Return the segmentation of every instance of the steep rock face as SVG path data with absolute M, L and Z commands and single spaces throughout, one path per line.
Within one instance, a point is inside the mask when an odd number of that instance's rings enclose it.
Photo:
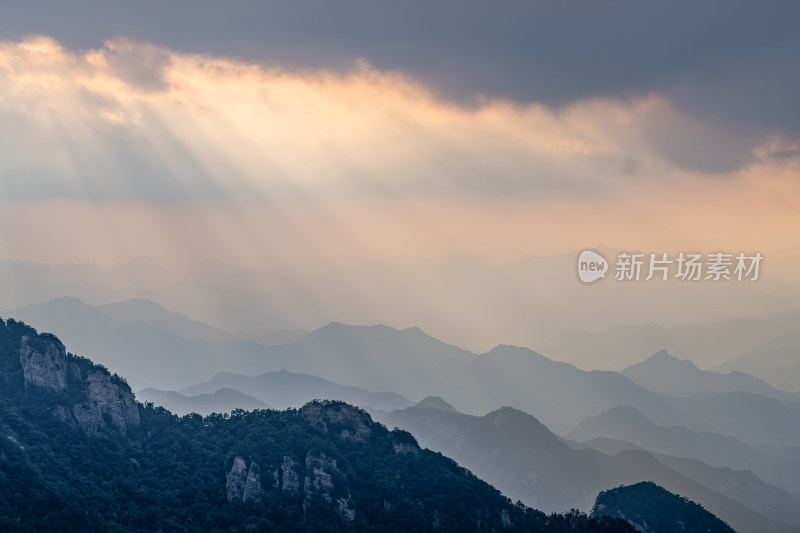
M 85 400 L 72 406 L 71 411 L 74 421 L 81 430 L 88 435 L 97 435 L 109 425 L 123 434 L 127 434 L 131 427 L 139 425 L 140 421 L 138 409 L 130 389 L 124 385 L 115 383 L 107 371 L 95 368 L 89 369 L 84 379 L 80 369 L 74 361 L 70 365 L 70 372 L 75 379 L 70 380 L 69 388 L 82 389 L 85 393 Z M 55 415 L 64 420 L 69 418 L 62 411 Z
M 335 459 L 329 458 L 323 453 L 316 455 L 309 452 L 305 461 L 306 473 L 304 485 L 304 511 L 308 506 L 313 498 L 317 497 L 329 504 L 333 501 L 331 495 L 334 488 L 332 472 L 338 471 Z
M 138 426 L 140 422 L 139 412 L 130 388 L 123 382 L 116 380 L 103 368 L 88 364 L 83 364 L 85 370 L 81 369 L 80 359 L 67 353 L 62 343 L 50 335 L 44 334 L 33 336 L 22 336 L 20 346 L 20 363 L 22 367 L 26 392 L 38 388 L 59 392 L 64 391 L 82 391 L 83 400 L 71 405 L 65 404 L 56 405 L 52 412 L 54 416 L 65 422 L 78 427 L 88 435 L 99 435 L 108 425 L 124 434 L 133 426 Z
M 261 501 L 264 491 L 261 483 L 260 468 L 258 464 L 252 461 L 248 471 L 242 498 L 243 503 Z
M 66 351 L 62 343 L 56 339 L 48 336 L 41 335 L 33 338 L 26 336 L 21 337 L 20 352 L 20 360 L 23 370 L 26 391 L 31 385 L 55 391 L 64 391 L 67 386 L 67 358 Z
M 300 476 L 297 469 L 298 462 L 288 456 L 284 456 L 283 461 L 279 469 L 278 476 L 279 486 L 283 492 L 291 495 L 298 494 L 300 490 Z
M 226 477 L 226 495 L 229 502 L 237 501 L 244 503 L 249 503 L 261 501 L 264 492 L 261 482 L 260 468 L 257 463 L 251 462 L 248 470 L 245 460 L 241 457 L 235 457 L 230 471 Z
M 306 457 L 306 474 L 304 484 L 304 493 L 303 508 L 305 512 L 315 501 L 321 501 L 328 505 L 334 504 L 338 515 L 342 520 L 351 521 L 355 520 L 356 509 L 349 490 L 346 486 L 342 487 L 337 487 L 334 482 L 334 478 L 342 479 L 346 484 L 346 478 L 337 468 L 336 460 L 327 456 L 323 453 L 316 454 L 309 452 Z
M 126 433 L 129 427 L 140 424 L 139 413 L 132 394 L 129 388 L 120 386 L 112 382 L 111 377 L 107 373 L 94 370 L 89 372 L 85 384 L 90 403 L 96 407 L 101 416 L 107 415 L 112 425 L 124 433 Z
M 235 457 L 230 471 L 226 477 L 226 494 L 229 502 L 238 501 L 242 501 L 246 481 L 247 469 L 246 464 L 243 458 L 237 456 Z
M 347 404 L 335 402 L 330 403 L 312 402 L 302 407 L 299 412 L 311 425 L 325 432 L 335 431 L 340 439 L 358 442 L 364 442 L 370 437 L 372 421 L 367 413 L 357 408 Z

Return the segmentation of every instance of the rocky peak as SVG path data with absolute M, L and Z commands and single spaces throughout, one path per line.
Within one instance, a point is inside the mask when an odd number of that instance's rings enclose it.
M 248 469 L 245 460 L 241 457 L 235 457 L 230 471 L 226 477 L 226 493 L 228 501 L 232 503 L 235 501 L 246 503 L 261 501 L 264 492 L 261 482 L 260 468 L 257 463 L 251 462 Z
M 57 391 L 64 391 L 67 386 L 67 357 L 65 348 L 61 342 L 54 337 L 47 335 L 40 335 L 35 337 L 22 336 L 20 346 L 20 362 L 22 366 L 26 391 L 32 386 Z
M 357 408 L 342 402 L 325 402 L 315 401 L 307 404 L 299 410 L 299 414 L 309 422 L 314 427 L 325 432 L 335 431 L 341 439 L 359 442 L 364 442 L 369 438 L 373 421 L 367 413 Z

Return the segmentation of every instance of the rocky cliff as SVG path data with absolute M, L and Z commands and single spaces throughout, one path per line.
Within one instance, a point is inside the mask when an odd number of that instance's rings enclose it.
M 334 510 L 339 519 L 346 523 L 355 521 L 356 507 L 350 489 L 348 477 L 338 466 L 335 458 L 321 451 L 309 450 L 301 462 L 288 455 L 284 455 L 277 466 L 272 471 L 272 482 L 268 488 L 279 491 L 286 498 L 302 498 L 302 509 L 304 514 L 317 505 Z M 372 433 L 373 422 L 369 416 L 358 408 L 345 404 L 333 402 L 312 402 L 299 409 L 298 414 L 315 428 L 325 433 L 331 433 L 334 438 L 353 443 L 364 443 Z M 265 492 L 260 473 L 262 467 L 253 460 L 249 463 L 241 456 L 235 456 L 226 478 L 226 493 L 229 503 L 252 503 L 260 501 Z M 403 442 L 404 454 L 414 449 L 409 443 Z
M 314 427 L 327 433 L 332 432 L 341 439 L 356 442 L 366 442 L 370 435 L 372 421 L 368 413 L 360 409 L 344 403 L 334 403 L 312 402 L 300 408 L 299 414 L 304 418 Z
M 260 502 L 264 492 L 261 481 L 260 469 L 257 463 L 251 462 L 248 468 L 243 458 L 238 456 L 234 458 L 231 470 L 228 474 L 226 482 L 226 494 L 229 502 L 240 502 L 245 503 Z
M 21 337 L 20 355 L 20 362 L 23 372 L 26 391 L 31 387 L 39 387 L 55 391 L 65 390 L 67 385 L 67 356 L 65 348 L 61 342 L 54 338 L 43 335 L 33 337 L 25 336 Z
M 47 333 L 33 336 L 23 336 L 20 341 L 19 360 L 22 370 L 26 395 L 44 392 L 66 393 L 57 397 L 52 412 L 58 418 L 79 428 L 88 435 L 98 435 L 107 430 L 115 430 L 127 435 L 130 428 L 139 425 L 140 421 L 138 408 L 131 390 L 122 379 L 112 375 L 104 368 L 93 364 L 87 360 L 68 354 L 60 341 Z

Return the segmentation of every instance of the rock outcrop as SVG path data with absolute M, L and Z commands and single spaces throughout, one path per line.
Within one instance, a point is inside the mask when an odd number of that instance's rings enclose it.
M 303 417 L 314 427 L 325 432 L 335 432 L 340 439 L 358 442 L 366 442 L 371 433 L 372 420 L 367 413 L 353 406 L 340 402 L 311 402 L 301 408 L 299 414 Z
M 309 452 L 306 457 L 306 473 L 303 490 L 304 494 L 303 506 L 304 512 L 317 501 L 334 506 L 339 517 L 346 522 L 355 520 L 356 509 L 349 490 L 346 484 L 346 477 L 337 468 L 336 460 L 327 456 L 323 453 L 313 453 Z M 343 480 L 345 486 L 335 486 L 334 477 Z
M 31 392 L 36 388 L 58 392 L 66 391 L 79 393 L 75 396 L 82 399 L 76 403 L 68 404 L 61 403 L 55 406 L 52 411 L 53 415 L 63 421 L 78 427 L 88 435 L 98 435 L 109 426 L 123 434 L 127 434 L 130 428 L 140 424 L 139 412 L 130 388 L 119 378 L 112 377 L 105 368 L 93 365 L 87 361 L 67 353 L 62 343 L 50 335 L 44 334 L 31 337 L 27 336 L 21 337 L 20 350 L 20 361 L 23 371 L 24 383 L 26 392 Z
M 127 433 L 129 427 L 140 424 L 139 412 L 130 389 L 112 382 L 111 376 L 106 372 L 92 369 L 84 381 L 88 399 L 87 406 L 94 407 L 95 420 L 102 423 L 107 416 L 111 425 L 123 433 Z
M 288 456 L 284 456 L 281 466 L 279 467 L 277 475 L 278 485 L 282 492 L 291 495 L 299 494 L 300 488 L 300 475 L 297 470 L 298 462 Z
M 230 471 L 226 477 L 226 494 L 229 502 L 234 502 L 249 503 L 261 501 L 264 492 L 261 482 L 260 468 L 257 463 L 251 462 L 248 468 L 244 459 L 239 456 L 235 457 Z
M 395 455 L 412 454 L 417 455 L 421 450 L 421 449 L 415 437 L 406 431 L 395 428 L 390 434 L 390 437 Z
M 42 335 L 35 337 L 22 336 L 20 346 L 20 362 L 22 366 L 26 391 L 33 386 L 55 391 L 64 391 L 67 386 L 67 357 L 65 348 L 61 342 L 49 336 Z
M 237 456 L 235 457 L 230 471 L 226 477 L 226 494 L 229 502 L 239 501 L 241 502 L 243 498 L 247 474 L 247 467 L 243 458 Z

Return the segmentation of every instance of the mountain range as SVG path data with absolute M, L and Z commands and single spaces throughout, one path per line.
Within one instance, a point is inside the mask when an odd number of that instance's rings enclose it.
M 138 404 L 124 379 L 87 359 L 70 354 L 55 336 L 39 332 L 10 318 L 0 323 L 0 528 L 7 531 L 134 531 L 360 531 L 572 531 L 633 533 L 634 528 L 623 519 L 572 513 L 568 516 L 549 515 L 513 502 L 449 458 L 420 448 L 412 435 L 374 423 L 367 413 L 342 402 L 312 402 L 295 411 L 237 411 L 230 415 L 177 417 L 161 407 Z
M 795 393 L 780 391 L 758 379 L 736 372 L 725 375 L 698 369 L 694 364 L 660 352 L 620 373 L 608 371 L 585 371 L 567 363 L 555 361 L 524 347 L 501 346 L 479 356 L 440 341 L 415 328 L 400 330 L 384 326 L 354 326 L 332 323 L 284 345 L 266 346 L 248 340 L 230 340 L 225 333 L 146 302 L 138 300 L 94 308 L 74 299 L 63 299 L 22 309 L 24 316 L 32 315 L 39 327 L 59 331 L 77 351 L 94 356 L 107 367 L 128 377 L 137 390 L 150 388 L 178 392 L 213 379 L 217 373 L 255 375 L 280 371 L 314 376 L 334 383 L 373 391 L 391 391 L 413 402 L 431 394 L 445 397 L 462 412 L 479 415 L 509 404 L 532 414 L 560 435 L 571 430 L 584 419 L 620 405 L 631 405 L 660 426 L 683 425 L 694 431 L 711 431 L 733 436 L 751 445 L 800 446 L 800 404 Z M 216 388 L 237 388 L 232 384 L 213 383 L 210 387 L 189 389 L 189 395 L 215 392 Z M 282 404 L 250 389 L 239 391 L 271 405 Z M 374 401 L 352 397 L 352 402 L 381 411 Z M 385 410 L 397 409 L 400 405 L 388 405 Z M 194 339 L 182 336 L 194 331 Z
M 793 531 L 800 522 L 800 500 L 783 490 L 768 485 L 748 472 L 714 469 L 704 464 L 696 469 L 687 467 L 676 457 L 671 466 L 655 454 L 627 443 L 606 454 L 579 443 L 565 441 L 551 432 L 534 417 L 516 409 L 507 407 L 480 417 L 459 413 L 449 409 L 416 406 L 391 413 L 382 420 L 389 426 L 408 430 L 417 437 L 421 445 L 443 453 L 454 458 L 513 498 L 548 511 L 562 511 L 572 508 L 589 510 L 600 488 L 651 480 L 667 489 L 697 501 L 741 531 Z M 685 474 L 686 470 L 703 470 L 704 476 L 695 477 Z M 728 486 L 739 486 L 739 491 L 729 491 Z
M 795 495 L 800 495 L 800 464 L 750 447 L 733 437 L 709 432 L 694 432 L 683 426 L 662 427 L 654 423 L 634 408 L 630 406 L 619 406 L 596 416 L 587 418 L 572 431 L 567 434 L 567 438 L 578 441 L 586 441 L 600 437 L 622 440 L 630 442 L 642 448 L 667 455 L 697 459 L 713 466 L 726 467 L 738 470 L 750 470 L 767 482 L 784 489 Z
M 409 400 L 393 392 L 371 392 L 361 388 L 342 385 L 314 376 L 281 370 L 254 376 L 226 373 L 220 373 L 213 377 L 210 381 L 183 389 L 179 392 L 186 395 L 210 394 L 225 388 L 238 390 L 278 409 L 296 408 L 312 400 L 323 398 L 340 400 L 376 412 L 385 412 L 413 405 Z
M 568 361 L 582 368 L 598 368 L 621 370 L 641 361 L 642 355 L 665 350 L 683 359 L 689 359 L 700 367 L 724 373 L 739 371 L 758 377 L 775 387 L 793 392 L 800 391 L 800 362 L 796 359 L 800 347 L 800 310 L 788 309 L 755 316 L 740 316 L 717 321 L 697 322 L 666 327 L 650 322 L 634 325 L 615 325 L 597 332 L 578 330 L 563 333 L 560 341 L 546 346 L 546 352 L 557 359 Z

